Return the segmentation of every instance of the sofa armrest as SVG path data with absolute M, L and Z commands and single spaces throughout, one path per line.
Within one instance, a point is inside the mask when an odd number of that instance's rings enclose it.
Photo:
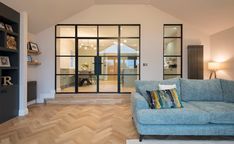
M 132 109 L 133 111 L 143 109 L 149 109 L 150 108 L 148 102 L 147 101 L 141 94 L 137 93 L 133 93 L 131 97 L 131 101 Z

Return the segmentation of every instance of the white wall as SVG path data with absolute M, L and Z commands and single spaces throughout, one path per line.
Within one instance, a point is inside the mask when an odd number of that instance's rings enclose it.
M 62 24 L 66 23 L 73 24 L 141 24 L 141 63 L 148 63 L 148 66 L 146 67 L 141 66 L 141 72 L 142 76 L 141 79 L 146 80 L 159 80 L 163 79 L 163 24 L 171 24 L 182 23 L 184 27 L 184 45 L 183 43 L 184 52 L 183 69 L 184 77 L 187 77 L 187 45 L 202 44 L 205 46 L 205 61 L 208 61 L 210 59 L 209 48 L 209 36 L 204 34 L 195 28 L 190 25 L 151 6 L 147 5 L 95 5 L 59 23 Z M 39 43 L 42 54 L 40 57 L 42 64 L 38 70 L 38 89 L 41 94 L 39 98 L 48 97 L 53 97 L 54 90 L 55 72 L 54 66 L 55 64 L 55 44 L 55 35 L 54 37 L 55 30 L 53 26 L 35 35 Z M 205 71 L 205 75 L 207 76 L 207 71 Z
M 234 80 L 234 37 L 233 39 L 234 33 L 234 27 L 231 28 L 215 34 L 211 36 L 211 53 L 213 61 L 222 62 L 223 68 L 223 69 L 218 71 L 217 73 L 217 77 L 220 78 L 229 79 Z

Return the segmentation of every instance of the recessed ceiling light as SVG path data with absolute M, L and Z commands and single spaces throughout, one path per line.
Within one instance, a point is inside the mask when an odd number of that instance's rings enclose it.
M 125 43 L 127 43 L 127 40 L 122 41 Z
M 85 50 L 87 50 L 87 47 L 84 47 Z

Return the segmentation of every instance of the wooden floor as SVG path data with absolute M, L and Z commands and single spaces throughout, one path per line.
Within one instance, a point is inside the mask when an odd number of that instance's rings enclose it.
M 0 125 L 0 144 L 125 144 L 126 139 L 137 138 L 137 134 L 131 118 L 130 104 L 116 105 L 56 105 L 46 104 L 48 105 L 36 105 L 30 106 L 29 111 L 29 115 L 24 117 L 18 117 Z

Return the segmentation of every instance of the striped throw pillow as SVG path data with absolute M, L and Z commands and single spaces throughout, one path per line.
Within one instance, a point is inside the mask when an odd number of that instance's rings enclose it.
M 149 94 L 150 100 L 150 107 L 153 109 L 161 109 L 178 108 L 183 108 L 180 97 L 179 96 L 176 89 L 169 89 L 165 90 L 161 90 L 147 91 L 148 96 Z

